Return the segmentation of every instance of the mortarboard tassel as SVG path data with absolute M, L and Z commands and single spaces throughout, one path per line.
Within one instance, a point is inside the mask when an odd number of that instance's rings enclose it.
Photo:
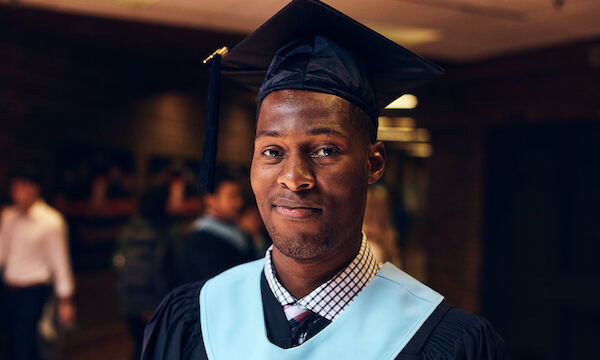
M 220 101 L 220 80 L 221 58 L 227 54 L 228 48 L 224 47 L 217 50 L 203 61 L 204 64 L 211 62 L 209 82 L 209 88 L 207 98 L 207 114 L 203 147 L 202 162 L 201 160 L 198 184 L 201 189 L 208 193 L 214 193 L 214 171 L 216 163 L 216 158 L 218 138 L 218 133 Z

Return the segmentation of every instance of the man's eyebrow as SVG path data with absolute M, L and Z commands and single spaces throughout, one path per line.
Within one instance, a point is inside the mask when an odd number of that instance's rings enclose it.
M 325 128 L 316 128 L 309 130 L 310 134 L 314 135 L 327 134 L 331 134 L 346 138 L 348 137 L 347 135 L 337 129 L 324 127 Z
M 312 135 L 331 134 L 346 138 L 349 136 L 338 130 L 333 128 L 324 127 L 322 128 L 314 128 L 309 130 L 308 133 Z M 273 130 L 262 130 L 256 134 L 255 138 L 266 137 L 282 137 L 282 134 L 280 132 Z
M 259 131 L 255 136 L 255 138 L 266 137 L 281 137 L 282 135 L 278 131 L 268 130 L 261 130 L 263 131 Z

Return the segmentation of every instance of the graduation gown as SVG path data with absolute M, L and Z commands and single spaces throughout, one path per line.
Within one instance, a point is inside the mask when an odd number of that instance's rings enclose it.
M 459 359 L 471 360 L 480 359 L 506 359 L 503 341 L 485 319 L 454 307 L 446 301 L 442 301 L 396 358 L 400 360 Z M 184 285 L 174 290 L 164 299 L 146 329 L 142 359 L 190 359 L 197 360 L 208 359 L 205 350 L 200 327 L 199 294 L 204 281 Z M 263 272 L 261 279 L 261 292 L 268 337 L 272 343 L 284 348 L 291 347 L 291 337 L 289 325 L 281 306 L 272 293 Z M 237 335 L 232 333 L 232 338 Z
M 195 222 L 192 226 L 193 230 L 186 239 L 184 258 L 184 266 L 182 278 L 183 282 L 187 283 L 210 278 L 236 265 L 252 260 L 254 257 L 250 247 L 250 240 L 246 238 L 244 234 L 232 225 L 210 217 L 204 216 Z

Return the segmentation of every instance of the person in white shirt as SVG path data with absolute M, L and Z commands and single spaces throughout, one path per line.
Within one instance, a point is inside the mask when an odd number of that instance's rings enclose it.
M 57 299 L 57 315 L 60 326 L 64 328 L 72 328 L 75 318 L 75 307 L 72 300 L 74 292 L 74 282 L 68 248 L 68 236 L 67 225 L 63 216 L 41 199 L 41 177 L 35 169 L 25 167 L 12 174 L 10 182 L 10 196 L 14 204 L 5 208 L 0 215 L 0 269 L 3 285 L 3 317 L 8 336 L 7 346 L 8 360 L 37 359 L 36 328 L 45 302 L 52 288 Z

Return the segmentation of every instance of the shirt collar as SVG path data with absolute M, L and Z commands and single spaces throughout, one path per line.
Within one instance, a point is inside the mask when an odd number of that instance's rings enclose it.
M 339 272 L 332 278 L 318 287 L 306 296 L 300 299 L 295 299 L 283 286 L 277 278 L 276 271 L 271 261 L 272 251 L 272 246 L 267 250 L 265 258 L 265 275 L 270 288 L 273 293 L 281 305 L 296 304 L 301 305 L 323 317 L 331 321 L 338 317 L 374 277 L 382 266 L 377 262 L 367 243 L 366 235 L 363 232 L 360 250 L 352 262 Z

